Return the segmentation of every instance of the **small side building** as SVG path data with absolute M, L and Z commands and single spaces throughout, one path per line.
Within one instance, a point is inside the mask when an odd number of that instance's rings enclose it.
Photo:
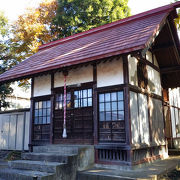
M 177 17 L 176 8 L 180 7 L 180 1 L 172 4 L 155 9 L 96 28 L 40 46 L 37 53 L 18 65 L 14 67 L 0 76 L 0 84 L 25 78 L 32 78 L 31 102 L 30 145 L 65 144 L 89 144 L 94 146 L 95 150 L 95 163 L 108 164 L 135 165 L 160 158 L 164 158 L 168 156 L 168 147 L 166 135 L 166 126 L 173 126 L 169 123 L 172 117 L 165 116 L 165 89 L 180 87 L 180 45 L 174 20 Z M 176 122 L 180 122 L 180 117 L 176 114 L 177 118 Z M 178 95 L 174 103 L 180 98 Z M 168 137 L 172 139 L 176 136 Z M 165 118 L 169 118 L 168 122 Z M 174 126 L 172 130 L 174 134 Z

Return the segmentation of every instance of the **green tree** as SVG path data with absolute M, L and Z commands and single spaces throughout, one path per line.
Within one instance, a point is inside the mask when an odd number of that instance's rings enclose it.
M 6 17 L 5 17 L 3 12 L 0 12 L 0 74 L 6 71 L 9 67 L 9 65 L 10 61 L 14 61 L 14 60 L 11 53 L 10 54 L 11 48 L 9 38 L 9 30 L 8 21 Z M 10 88 L 10 84 L 4 84 L 0 86 L 0 109 L 1 111 L 1 107 L 7 107 L 9 105 L 6 101 L 7 94 L 8 95 L 12 93 L 12 88 Z
M 58 7 L 57 14 L 53 21 L 53 26 L 52 31 L 58 32 L 57 34 L 58 38 L 63 38 L 61 37 L 69 36 L 73 34 L 85 31 L 104 24 L 110 23 L 119 19 L 121 19 L 129 16 L 130 14 L 130 10 L 127 4 L 128 4 L 128 0 L 75 0 L 58 0 Z

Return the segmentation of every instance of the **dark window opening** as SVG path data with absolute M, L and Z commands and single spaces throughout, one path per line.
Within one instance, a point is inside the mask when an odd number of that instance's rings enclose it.
M 34 118 L 34 124 L 48 124 L 50 123 L 51 107 L 51 103 L 48 99 L 48 101 L 41 101 L 35 102 Z
M 72 96 L 70 91 L 69 93 L 68 91 L 67 96 L 66 103 L 67 109 L 74 108 L 91 107 L 92 105 L 92 89 L 85 89 L 81 90 L 78 90 L 72 91 Z M 55 109 L 58 110 L 63 110 L 64 106 L 64 95 L 62 92 L 61 94 L 57 94 L 56 96 L 56 100 Z
M 61 94 L 57 94 L 56 97 L 56 103 L 55 107 L 56 111 L 58 109 L 63 109 L 64 107 L 64 95 L 62 92 Z M 66 100 L 66 104 L 67 110 L 69 107 L 70 109 L 72 105 L 71 94 L 70 92 L 67 92 Z
M 86 89 L 82 90 L 74 91 L 74 108 L 88 107 L 92 106 L 92 89 Z
M 112 141 L 125 142 L 125 130 L 124 111 L 124 98 L 123 91 L 117 91 L 119 92 L 104 93 L 100 93 L 99 96 L 99 140 L 102 141 Z

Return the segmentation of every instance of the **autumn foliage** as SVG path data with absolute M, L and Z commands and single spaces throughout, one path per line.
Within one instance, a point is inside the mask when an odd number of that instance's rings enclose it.
M 43 0 L 43 1 L 37 8 L 33 9 L 31 8 L 27 9 L 26 13 L 20 16 L 19 17 L 18 19 L 14 24 L 12 28 L 13 37 L 12 42 L 16 44 L 16 53 L 21 55 L 20 59 L 30 56 L 36 52 L 37 52 L 38 48 L 40 45 L 48 42 L 53 40 L 56 36 L 56 33 L 52 34 L 51 31 L 52 24 L 52 20 L 56 15 L 57 8 L 57 4 L 56 0 Z

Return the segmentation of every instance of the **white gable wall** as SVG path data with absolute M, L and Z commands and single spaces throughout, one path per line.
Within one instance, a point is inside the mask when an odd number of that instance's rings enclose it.
M 111 61 L 103 62 L 97 65 L 97 87 L 113 86 L 114 85 L 122 84 L 124 83 L 123 70 L 123 62 L 122 58 L 116 58 Z
M 129 83 L 132 85 L 138 86 L 137 70 L 137 65 L 138 61 L 135 57 L 131 57 L 129 54 L 128 58 L 128 62 L 129 74 Z
M 162 96 L 161 84 L 160 73 L 151 67 L 149 66 L 147 66 L 148 80 L 148 90 L 152 93 L 156 94 L 160 96 Z
M 147 60 L 152 63 L 152 53 L 149 51 L 147 51 L 146 54 L 146 60 Z
M 68 75 L 66 79 L 66 84 L 69 85 L 84 83 L 88 82 L 92 82 L 93 80 L 93 67 L 94 66 L 90 65 L 89 66 L 73 69 L 68 72 Z M 54 87 L 60 87 L 64 86 L 64 76 L 62 72 L 57 72 L 56 74 L 55 72 L 54 79 Z
M 34 89 L 33 96 L 35 97 L 39 96 L 50 95 L 51 93 L 51 75 L 42 75 L 44 76 L 39 76 L 34 78 Z

